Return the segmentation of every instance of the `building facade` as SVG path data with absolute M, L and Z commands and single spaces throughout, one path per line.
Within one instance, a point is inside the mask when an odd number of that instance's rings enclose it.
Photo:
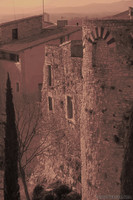
M 45 62 L 43 74 L 42 102 L 43 121 L 43 125 L 44 137 L 48 134 L 48 139 L 51 143 L 50 150 L 48 149 L 49 156 L 39 156 L 39 164 L 35 171 L 37 179 L 39 177 L 42 183 L 45 178 L 47 185 L 57 181 L 64 183 L 77 188 L 78 191 L 81 192 L 81 173 L 80 150 L 80 140 L 79 136 L 80 124 L 81 95 L 82 87 L 82 59 L 83 55 L 82 42 L 81 40 L 75 40 L 71 41 L 67 41 L 60 45 L 47 45 L 45 48 Z M 40 171 L 42 172 L 40 175 Z
M 66 21 L 59 22 L 57 26 L 52 26 L 42 29 L 40 24 L 38 29 L 39 33 L 36 33 L 20 40 L 16 38 L 17 33 L 15 25 L 12 29 L 12 36 L 15 40 L 11 42 L 8 36 L 8 43 L 1 43 L 0 50 L 0 71 L 2 75 L 0 89 L 1 94 L 4 94 L 4 87 L 7 71 L 11 76 L 11 80 L 16 98 L 20 98 L 19 91 L 24 98 L 34 99 L 36 102 L 42 99 L 43 127 L 43 132 L 44 136 L 41 140 L 46 139 L 46 155 L 45 153 L 38 157 L 38 164 L 35 169 L 35 173 L 30 179 L 39 182 L 49 184 L 53 182 L 60 181 L 76 188 L 80 194 L 82 189 L 82 200 L 95 199 L 93 200 L 112 198 L 118 199 L 123 198 L 127 199 L 132 199 L 133 165 L 132 155 L 133 149 L 132 135 L 133 95 L 132 89 L 133 85 L 133 27 L 132 20 L 89 20 L 84 23 L 81 32 L 81 27 L 75 26 L 68 26 Z M 2 105 L 5 101 L 0 99 Z
M 13 98 L 16 111 L 20 114 L 24 116 L 26 111 L 26 105 L 27 107 L 27 114 L 32 106 L 39 107 L 41 100 L 41 92 L 43 80 L 43 68 L 45 61 L 45 45 L 48 44 L 58 45 L 64 42 L 74 38 L 81 39 L 82 35 L 81 27 L 73 26 L 67 26 L 65 21 L 60 22 L 56 25 L 48 21 L 44 21 L 43 19 L 49 20 L 48 15 L 44 16 L 38 15 L 40 16 L 35 16 L 9 22 L 0 25 L 0 80 L 0 138 L 2 146 L 1 148 L 3 152 L 4 146 L 4 126 L 3 122 L 5 121 L 5 99 L 6 87 L 7 73 L 9 73 L 11 81 L 11 85 L 13 90 Z M 39 137 L 37 140 L 38 142 L 34 142 L 34 145 L 39 146 Z M 31 164 L 29 168 L 32 172 L 32 168 L 36 165 Z M 25 109 L 25 111 L 22 110 Z M 22 124 L 19 125 L 22 126 Z M 3 157 L 3 155 L 0 156 Z M 33 163 L 36 164 L 36 162 Z
M 45 44 L 59 44 L 67 40 L 74 38 L 81 39 L 82 36 L 81 27 L 71 26 L 65 26 L 66 22 L 62 20 L 62 25 L 60 21 L 55 26 L 52 22 L 43 21 L 43 17 L 40 15 L 36 16 L 27 18 L 5 23 L 0 26 L 0 68 L 1 76 L 0 83 L 1 81 L 0 88 L 1 86 L 0 92 L 1 96 L 0 101 L 1 107 L 3 107 L 5 99 L 4 98 L 5 84 L 8 71 L 9 72 L 11 79 L 14 94 L 14 98 L 18 98 L 19 95 L 21 99 L 26 99 L 29 101 L 41 101 L 41 93 L 43 74 L 43 70 L 45 51 Z M 46 16 L 48 19 L 49 20 L 48 16 Z
M 82 200 L 95 199 L 102 199 L 113 198 L 117 199 L 124 198 L 132 199 L 132 182 L 133 178 L 132 173 L 132 117 L 133 95 L 132 91 L 133 83 L 133 36 L 133 28 L 132 21 L 126 20 L 87 20 L 83 26 L 83 60 L 80 55 L 79 41 L 66 42 L 59 46 L 47 46 L 45 59 L 42 98 L 42 106 L 45 128 L 50 134 L 49 140 L 52 141 L 53 153 L 51 159 L 39 158 L 40 169 L 48 174 L 43 176 L 50 182 L 58 180 L 75 186 L 79 193 L 82 187 Z M 76 173 L 76 166 L 72 160 L 73 157 L 78 159 L 81 167 Z M 81 168 L 81 186 L 78 180 Z

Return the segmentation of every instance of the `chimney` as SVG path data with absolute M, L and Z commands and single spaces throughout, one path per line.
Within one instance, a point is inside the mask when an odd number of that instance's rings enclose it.
M 48 26 L 50 21 L 50 18 L 48 13 L 43 13 L 42 18 L 42 29 Z
M 68 26 L 68 20 L 57 20 L 57 26 L 58 28 L 65 27 L 67 24 Z

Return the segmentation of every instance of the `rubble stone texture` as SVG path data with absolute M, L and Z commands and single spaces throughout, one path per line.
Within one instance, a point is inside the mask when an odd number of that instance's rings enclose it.
M 132 148 L 129 144 L 129 137 L 132 132 L 129 124 L 133 103 L 133 94 L 132 90 L 133 84 L 133 62 L 132 39 L 131 34 L 133 30 L 132 22 L 128 21 L 99 21 L 88 21 L 84 24 L 83 31 L 83 43 L 84 47 L 83 58 L 83 65 L 82 69 L 83 75 L 83 93 L 81 115 L 81 125 L 80 129 L 81 141 L 82 178 L 82 199 L 85 200 L 91 199 L 95 200 L 99 198 L 106 199 L 113 195 L 115 199 L 119 199 L 121 195 L 132 195 L 131 189 L 128 193 L 125 189 L 132 186 L 133 178 L 132 173 L 130 178 L 125 182 L 127 176 L 125 172 L 126 170 L 128 175 L 128 166 L 132 164 L 132 160 L 128 153 L 132 152 Z M 130 159 L 128 165 L 125 163 Z
M 45 59 L 42 95 L 42 102 L 43 120 L 44 118 L 43 126 L 44 138 L 48 134 L 47 140 L 46 144 L 50 144 L 49 140 L 51 143 L 50 147 L 47 152 L 49 156 L 39 156 L 39 164 L 35 171 L 36 176 L 42 183 L 44 178 L 48 185 L 52 183 L 57 181 L 61 181 L 61 182 L 77 188 L 77 190 L 81 190 L 81 173 L 80 150 L 80 115 L 82 87 L 82 76 L 81 72 L 82 60 L 82 41 L 77 41 L 73 42 L 69 41 L 59 46 L 54 46 L 48 45 L 45 49 Z M 67 96 L 70 96 L 72 98 L 73 106 L 73 118 L 69 119 L 67 115 Z M 48 66 L 51 66 L 51 84 L 49 85 L 48 75 L 49 71 Z M 52 110 L 49 110 L 49 96 L 52 100 Z M 75 51 L 75 46 L 81 50 L 80 54 Z
M 39 156 L 39 164 L 36 169 L 36 177 L 40 178 L 45 177 L 44 181 L 48 184 L 58 180 L 73 186 L 77 188 L 81 188 L 79 175 L 80 171 L 76 164 L 77 160 L 81 167 L 82 191 L 82 200 L 114 199 L 133 199 L 132 189 L 133 176 L 132 167 L 133 169 L 132 154 L 133 149 L 132 134 L 133 91 L 132 93 L 133 83 L 133 28 L 132 21 L 126 20 L 87 20 L 83 26 L 83 60 L 81 54 L 75 49 L 79 48 L 79 41 L 66 42 L 59 46 L 48 45 L 45 50 L 45 59 L 42 95 L 42 106 L 44 121 L 44 134 L 49 133 L 48 141 L 52 142 L 52 147 L 49 151 L 50 156 Z M 67 113 L 67 99 L 68 95 L 72 101 L 73 109 L 73 118 L 69 119 Z M 51 65 L 51 84 L 49 80 L 48 66 Z M 52 103 L 52 108 L 48 105 Z

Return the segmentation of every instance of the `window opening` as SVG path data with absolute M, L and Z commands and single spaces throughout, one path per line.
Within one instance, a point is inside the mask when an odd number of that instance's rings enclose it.
M 68 96 L 67 97 L 67 117 L 70 119 L 74 118 L 73 117 L 73 108 L 72 97 Z
M 52 101 L 52 97 L 48 97 L 49 106 L 49 110 L 53 110 Z

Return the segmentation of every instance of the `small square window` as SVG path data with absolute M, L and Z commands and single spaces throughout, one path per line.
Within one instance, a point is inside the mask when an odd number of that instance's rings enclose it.
M 61 37 L 60 39 L 60 43 L 61 45 L 64 41 L 65 43 L 65 37 Z
M 12 39 L 15 40 L 13 39 L 18 39 L 18 29 L 16 28 L 17 29 L 12 29 Z
M 12 61 L 19 62 L 19 55 L 14 54 L 10 54 L 10 60 Z

